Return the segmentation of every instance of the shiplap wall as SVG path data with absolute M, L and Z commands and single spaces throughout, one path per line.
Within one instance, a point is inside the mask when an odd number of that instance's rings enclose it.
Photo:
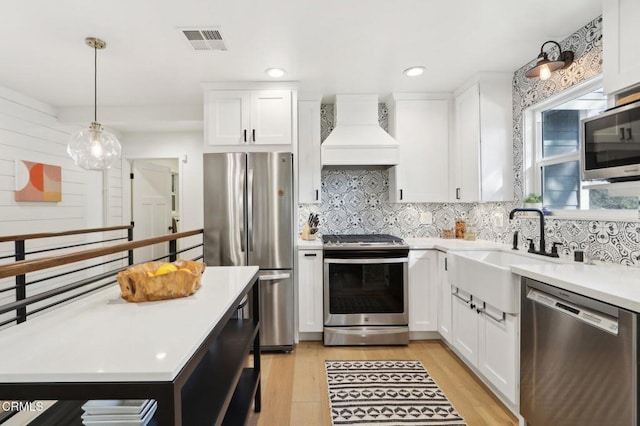
M 0 236 L 48 232 L 58 232 L 77 229 L 119 225 L 123 224 L 122 179 L 121 163 L 104 173 L 97 171 L 85 171 L 75 166 L 65 150 L 69 135 L 77 128 L 60 124 L 56 118 L 55 108 L 0 86 Z M 15 181 L 15 159 L 57 165 L 62 168 L 62 201 L 57 203 L 45 202 L 18 202 L 14 201 Z M 94 234 L 32 240 L 26 243 L 27 252 L 115 237 L 111 235 Z M 66 277 L 28 287 L 27 296 L 70 281 L 81 278 L 92 272 L 87 271 L 73 274 Z M 14 243 L 0 243 L 0 257 L 14 253 Z M 14 300 L 15 292 L 10 291 L 0 293 L 0 305 Z M 0 280 L 0 289 L 11 286 L 14 282 L 13 278 Z M 37 272 L 27 276 L 28 282 L 41 278 L 45 273 Z M 55 273 L 70 270 L 72 266 L 56 268 Z M 26 257 L 31 259 L 51 254 L 44 253 Z M 12 263 L 13 259 L 2 259 L 0 264 Z M 82 250 L 81 247 L 66 250 L 66 252 Z M 127 235 L 122 230 L 119 235 Z M 54 273 L 49 269 L 47 275 Z

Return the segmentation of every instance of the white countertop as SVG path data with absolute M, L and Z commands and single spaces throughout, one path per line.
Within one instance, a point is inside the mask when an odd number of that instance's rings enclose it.
M 25 323 L 0 331 L 0 383 L 61 382 L 169 381 L 174 379 L 202 342 L 228 310 L 257 272 L 258 266 L 243 267 L 209 267 L 204 270 L 201 288 L 190 297 L 152 302 L 132 303 L 121 300 L 119 287 L 115 285 L 35 318 L 28 319 Z
M 598 262 L 595 266 L 574 262 L 565 257 L 560 259 L 560 263 L 514 265 L 510 267 L 513 273 L 534 279 L 633 311 L 640 312 L 640 268 Z M 483 240 L 444 239 L 440 238 L 404 238 L 405 242 L 414 250 L 425 250 L 430 249 L 444 251 L 482 250 L 489 249 L 511 251 L 511 246 L 507 244 Z M 298 249 L 322 249 L 322 240 L 306 241 L 298 239 Z M 557 262 L 559 261 L 554 259 L 548 259 Z
M 443 251 L 458 250 L 481 250 L 489 248 L 498 249 L 510 249 L 510 246 L 505 244 L 482 240 L 476 240 L 474 241 L 459 239 L 425 238 L 405 238 L 404 241 L 409 245 L 410 249 L 434 249 Z M 299 239 L 297 241 L 297 248 L 301 250 L 307 250 L 316 249 L 321 250 L 323 246 L 321 237 L 311 241 Z
M 574 262 L 565 257 L 559 260 L 549 259 L 551 263 L 539 264 L 523 264 L 511 266 L 511 271 L 519 275 L 534 279 L 567 290 L 636 312 L 640 312 L 640 268 L 600 262 L 594 265 L 587 265 L 583 263 Z M 456 239 L 426 238 L 405 238 L 411 249 L 435 249 L 447 252 L 452 251 L 495 249 L 510 252 L 512 247 L 507 244 L 481 240 L 471 241 Z M 521 254 L 528 255 L 522 251 Z
M 557 264 L 515 265 L 511 267 L 513 273 L 530 278 L 620 307 L 640 313 L 640 268 L 611 264 L 599 263 L 595 265 L 588 265 L 583 263 L 573 262 L 574 263 Z
M 447 251 L 458 250 L 473 250 L 496 249 L 510 249 L 510 247 L 506 244 L 483 240 L 446 239 L 440 238 L 405 238 L 404 241 L 409 245 L 410 249 L 434 249 L 447 252 Z
M 322 239 L 321 237 L 319 238 L 314 239 L 316 240 L 304 240 L 299 238 L 297 241 L 297 248 L 302 250 L 306 249 L 307 250 L 311 250 L 313 249 L 322 250 L 323 246 Z

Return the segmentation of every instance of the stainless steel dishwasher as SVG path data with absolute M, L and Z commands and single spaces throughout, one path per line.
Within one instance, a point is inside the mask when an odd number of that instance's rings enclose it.
M 530 426 L 588 425 L 627 426 L 636 425 L 638 405 L 637 393 L 638 375 L 637 361 L 638 341 L 637 318 L 638 314 L 524 277 L 522 282 L 521 323 L 521 363 L 520 412 Z

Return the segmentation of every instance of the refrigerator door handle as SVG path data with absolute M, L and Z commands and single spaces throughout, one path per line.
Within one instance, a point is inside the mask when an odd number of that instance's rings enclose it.
M 259 281 L 273 281 L 283 279 L 287 279 L 291 277 L 291 273 L 278 273 L 280 274 L 275 274 L 265 275 L 259 276 Z
M 245 243 L 246 239 L 245 234 L 245 225 L 243 220 L 241 220 L 239 225 L 240 239 L 241 252 L 245 252 L 246 248 Z M 240 175 L 240 185 L 244 192 L 245 190 L 245 180 L 244 175 Z M 244 195 L 240 199 L 240 212 L 244 211 L 245 196 Z
M 249 250 L 250 252 L 254 251 L 254 246 L 253 223 L 253 199 L 254 193 L 253 189 L 254 175 L 254 170 L 249 168 L 248 173 L 248 185 L 247 189 L 248 193 L 247 201 L 248 207 L 247 205 L 248 238 Z

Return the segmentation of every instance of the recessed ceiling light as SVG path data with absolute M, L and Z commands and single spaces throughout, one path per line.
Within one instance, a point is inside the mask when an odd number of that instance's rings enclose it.
M 273 78 L 279 78 L 284 76 L 285 74 L 285 70 L 280 68 L 269 68 L 265 70 L 265 73 L 269 76 Z
M 424 66 L 414 66 L 416 67 L 411 67 L 404 70 L 403 73 L 409 77 L 413 77 L 418 76 L 424 73 L 426 69 Z

